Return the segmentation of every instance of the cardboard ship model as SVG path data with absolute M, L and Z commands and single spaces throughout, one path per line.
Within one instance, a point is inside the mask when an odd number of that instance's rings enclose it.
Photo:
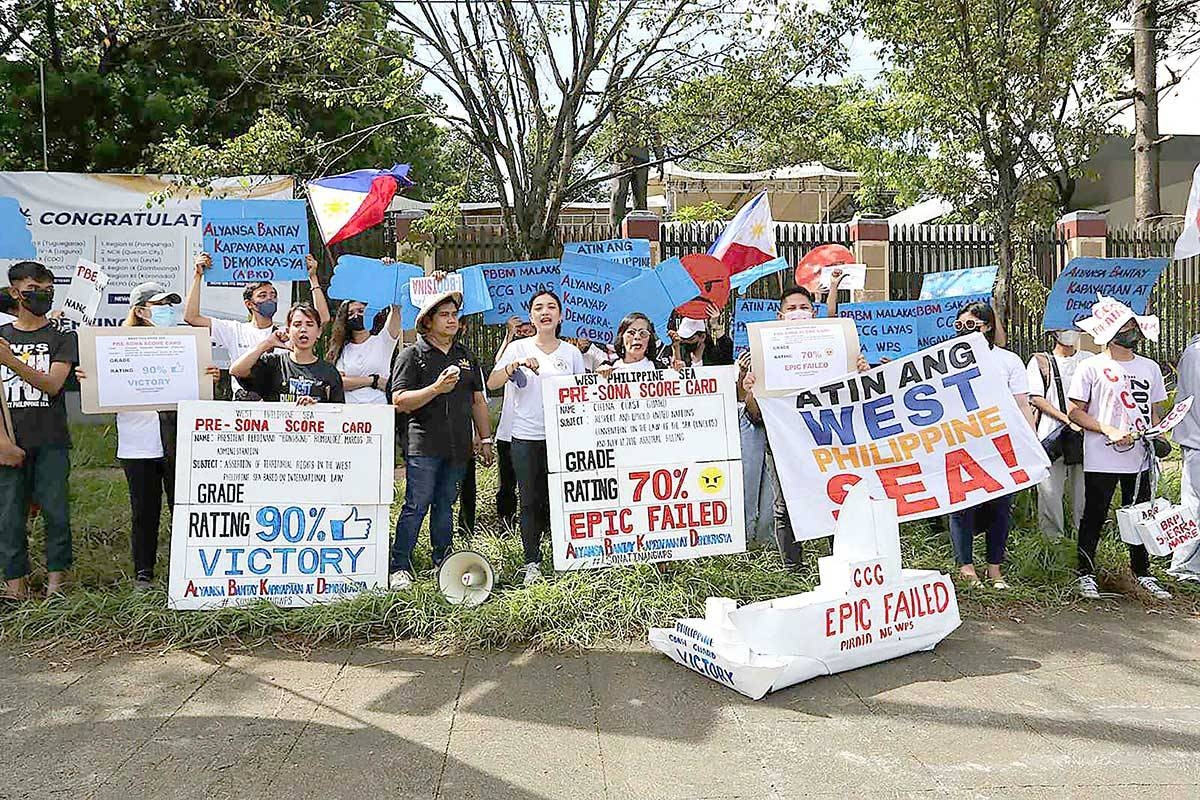
M 812 591 L 737 607 L 736 599 L 708 597 L 704 619 L 679 619 L 673 628 L 650 629 L 649 644 L 680 664 L 752 698 L 819 676 L 844 671 L 932 648 L 961 624 L 954 586 L 949 576 L 935 570 L 902 569 L 895 501 L 873 499 L 862 483 L 852 487 L 840 512 L 832 555 L 819 560 L 820 585 Z

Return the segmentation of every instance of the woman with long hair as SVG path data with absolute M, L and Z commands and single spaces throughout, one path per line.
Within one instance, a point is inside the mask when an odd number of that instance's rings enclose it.
M 326 361 L 334 365 L 341 377 L 347 403 L 388 403 L 385 389 L 391 370 L 393 357 L 401 335 L 401 314 L 397 305 L 389 308 L 386 323 L 378 333 L 371 333 L 371 326 L 365 316 L 367 308 L 365 303 L 351 300 L 342 302 L 331 324 L 331 334 L 325 357 Z
M 659 349 L 653 322 L 642 312 L 631 312 L 622 319 L 617 329 L 615 350 L 619 359 L 612 365 L 613 371 L 652 370 L 659 369 L 661 365 L 653 358 Z
M 549 376 L 580 374 L 586 371 L 582 355 L 575 345 L 558 337 L 563 313 L 561 301 L 553 291 L 542 290 L 532 296 L 528 305 L 530 321 L 535 329 L 534 336 L 511 342 L 504 350 L 487 380 L 487 388 L 493 391 L 505 385 L 520 370 L 525 380 L 515 382 L 508 389 L 513 395 L 512 454 L 519 492 L 521 538 L 524 551 L 523 583 L 529 585 L 541 579 L 541 539 L 550 530 L 550 513 L 545 418 L 541 389 L 542 378 Z
M 267 402 L 295 402 L 299 405 L 310 405 L 318 402 L 345 403 L 345 395 L 341 377 L 333 366 L 317 357 L 314 350 L 321 328 L 320 316 L 311 305 L 302 302 L 292 305 L 286 317 L 286 329 L 277 330 L 231 364 L 230 374 Z M 287 347 L 284 351 L 272 352 L 276 347 Z
M 951 541 L 962 579 L 972 588 L 982 587 L 982 583 L 974 566 L 973 543 L 977 532 L 985 532 L 987 568 L 987 577 L 998 591 L 1010 588 L 1001 572 L 1010 530 L 1012 495 L 1004 495 L 952 513 L 949 520 Z M 971 302 L 959 311 L 954 324 L 956 335 L 964 337 L 978 332 L 985 337 L 1010 390 L 1031 429 L 1035 427 L 1028 397 L 1029 388 L 1025 365 L 1017 355 L 996 345 L 997 329 L 995 312 L 989 304 L 982 302 Z
M 175 411 L 125 411 L 116 414 L 118 440 L 116 453 L 126 477 L 131 509 L 131 544 L 135 589 L 142 590 L 152 589 L 157 558 L 162 498 L 165 493 L 169 509 L 173 514 L 177 416 Z M 180 324 L 175 306 L 181 303 L 181 297 L 156 283 L 142 283 L 130 292 L 130 308 L 122 327 L 170 327 Z M 219 369 L 211 364 L 206 366 L 206 374 L 214 380 L 220 376 Z M 77 366 L 76 375 L 81 382 L 90 377 Z

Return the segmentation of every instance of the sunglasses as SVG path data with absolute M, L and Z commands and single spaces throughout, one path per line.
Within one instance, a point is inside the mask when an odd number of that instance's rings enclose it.
M 965 320 L 956 320 L 954 323 L 954 328 L 956 332 L 974 332 L 982 329 L 984 324 L 974 319 L 967 319 Z
M 626 329 L 625 335 L 640 339 L 648 339 L 650 336 L 650 331 L 646 329 Z

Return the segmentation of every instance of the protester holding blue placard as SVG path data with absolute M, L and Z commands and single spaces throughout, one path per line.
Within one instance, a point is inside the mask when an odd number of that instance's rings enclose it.
M 973 564 L 973 542 L 976 532 L 985 532 L 987 567 L 987 576 L 997 591 L 1010 588 L 1001 572 L 1010 530 L 1012 494 L 993 498 L 973 507 L 954 512 L 950 516 L 949 524 L 952 545 L 962 578 L 972 587 L 983 586 Z M 995 313 L 989 304 L 981 302 L 973 302 L 959 310 L 954 325 L 956 335 L 963 336 L 979 333 L 985 335 L 994 356 L 993 366 L 1001 370 L 1018 406 L 1031 428 L 1035 427 L 1028 399 L 1029 387 L 1024 363 L 1013 353 L 995 345 L 997 330 Z
M 550 511 L 545 419 L 541 387 L 542 378 L 548 376 L 581 374 L 586 371 L 582 356 L 577 347 L 558 337 L 563 316 L 562 305 L 557 294 L 544 289 L 530 298 L 529 315 L 536 332 L 533 337 L 512 342 L 503 352 L 487 381 L 489 390 L 500 389 L 520 371 L 525 383 L 515 382 L 508 390 L 514 394 L 513 410 L 512 453 L 519 491 L 521 532 L 524 554 L 523 583 L 528 586 L 541 579 L 541 540 L 550 529 Z
M 273 284 L 268 281 L 247 284 L 243 290 L 243 301 L 250 315 L 249 321 L 238 322 L 207 317 L 201 313 L 201 290 L 205 271 L 212 266 L 212 259 L 206 252 L 196 257 L 194 277 L 184 311 L 184 319 L 189 325 L 209 328 L 214 342 L 227 351 L 231 364 L 271 336 L 274 330 L 273 318 L 278 306 L 278 294 Z M 317 261 L 310 253 L 306 259 L 313 301 L 312 305 L 318 316 L 320 326 L 324 326 L 330 319 L 327 301 L 317 276 Z M 238 379 L 233 378 L 235 393 L 247 390 Z

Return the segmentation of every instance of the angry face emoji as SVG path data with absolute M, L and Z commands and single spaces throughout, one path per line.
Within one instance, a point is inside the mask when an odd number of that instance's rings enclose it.
M 698 476 L 698 482 L 700 490 L 707 494 L 715 494 L 721 491 L 724 485 L 725 477 L 722 471 L 718 467 L 710 466 L 700 472 Z

